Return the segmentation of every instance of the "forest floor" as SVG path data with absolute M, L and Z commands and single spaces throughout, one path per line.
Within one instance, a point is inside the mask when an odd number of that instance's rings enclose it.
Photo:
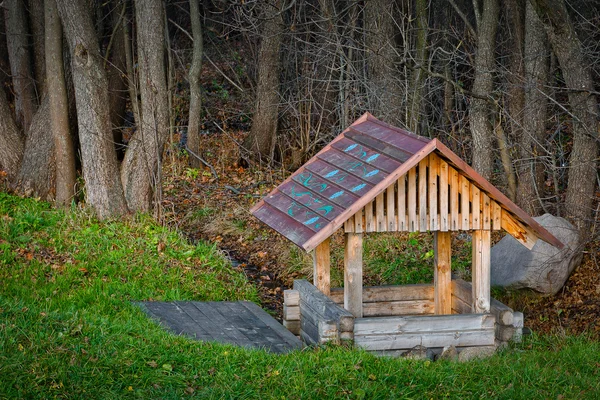
M 258 200 L 267 194 L 291 173 L 284 168 L 274 169 L 258 165 L 243 168 L 238 165 L 239 154 L 237 149 L 244 136 L 243 131 L 224 132 L 207 134 L 202 137 L 203 158 L 217 172 L 218 180 L 210 168 L 187 169 L 185 157 L 179 157 L 165 167 L 163 215 L 168 224 L 177 228 L 192 240 L 205 240 L 215 244 L 229 256 L 235 267 L 245 272 L 247 276 L 259 289 L 263 305 L 280 319 L 284 290 L 291 287 L 296 278 L 312 279 L 312 258 L 287 240 L 252 217 L 249 210 Z M 561 291 L 553 296 L 542 296 L 533 292 L 495 290 L 493 295 L 515 309 L 525 313 L 526 326 L 537 333 L 588 334 L 600 340 L 600 240 L 587 245 L 582 264 L 571 276 Z M 431 235 L 411 235 L 372 237 L 367 243 L 372 243 L 365 251 L 365 285 L 432 282 L 431 255 Z M 469 279 L 470 243 L 460 235 L 453 237 L 453 270 Z M 343 266 L 342 252 L 342 234 L 333 236 L 332 285 L 341 286 Z

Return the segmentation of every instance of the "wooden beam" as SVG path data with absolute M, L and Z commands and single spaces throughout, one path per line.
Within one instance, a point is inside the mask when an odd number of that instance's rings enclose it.
M 472 305 L 474 313 L 490 313 L 490 271 L 491 249 L 491 231 L 487 230 L 475 230 L 472 236 L 472 247 L 473 251 L 472 256 Z
M 450 225 L 449 230 L 456 231 L 460 229 L 459 222 L 459 176 L 457 170 L 449 166 L 449 173 L 450 195 Z
M 377 195 L 376 200 L 376 232 L 387 232 L 387 222 L 385 218 L 384 207 L 384 193 L 382 192 L 381 194 Z
M 470 230 L 470 183 L 468 179 L 464 175 L 460 174 L 459 181 L 460 179 L 461 195 L 461 212 L 462 230 Z
M 435 231 L 434 236 L 434 311 L 436 315 L 451 314 L 451 297 L 452 293 L 451 278 L 451 236 L 450 232 L 443 232 Z
M 427 176 L 428 158 L 425 158 L 419 162 L 418 179 L 419 217 L 419 224 L 421 232 L 428 230 L 428 222 L 429 224 L 428 216 L 427 201 L 428 203 L 427 188 Z
M 386 191 L 386 204 L 387 230 L 393 232 L 397 230 L 397 220 L 395 208 L 396 200 L 395 185 L 391 185 Z
M 397 208 L 398 221 L 397 223 L 398 231 L 407 231 L 406 204 L 406 175 L 402 175 L 397 182 L 398 186 L 397 197 L 398 210 Z
M 316 247 L 313 253 L 313 267 L 314 265 L 313 280 L 314 284 L 320 291 L 326 295 L 330 295 L 330 239 L 328 238 Z
M 444 160 L 440 159 L 439 168 L 439 202 L 440 222 L 439 231 L 448 231 L 449 227 L 449 223 L 448 200 L 449 193 L 448 192 L 448 180 L 449 176 L 448 172 L 448 164 Z
M 510 213 L 503 209 L 502 208 L 501 215 L 502 213 L 501 220 L 502 218 L 501 224 L 502 228 L 508 233 L 530 250 L 531 250 L 537 241 L 538 237 L 533 231 L 533 230 L 527 227 L 514 218 Z
M 416 171 L 416 167 L 408 171 L 408 197 L 407 201 L 408 213 L 408 231 L 411 232 L 419 231 L 419 221 L 417 218 L 417 194 Z
M 429 157 L 429 180 L 428 184 L 429 206 L 429 226 L 431 231 L 436 231 L 438 228 L 438 210 L 437 206 L 438 202 L 438 185 L 437 181 L 439 172 L 439 159 L 433 152 Z
M 362 271 L 363 235 L 354 233 L 345 233 L 345 240 L 344 269 L 344 308 L 352 313 L 355 317 L 360 318 L 363 316 L 362 303 L 363 288 L 362 287 Z

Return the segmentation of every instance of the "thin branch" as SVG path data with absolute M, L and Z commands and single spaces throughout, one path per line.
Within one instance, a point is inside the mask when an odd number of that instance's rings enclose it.
M 477 37 L 477 35 L 476 31 L 473 26 L 469 22 L 467 17 L 458 6 L 454 0 L 448 0 L 448 1 L 465 24 L 465 25 L 469 31 L 473 36 L 473 37 Z
M 185 147 L 186 151 L 197 159 L 203 164 L 207 167 L 211 169 L 211 171 L 218 181 L 219 177 L 216 171 L 213 166 L 206 161 L 201 157 L 191 150 L 186 143 Z

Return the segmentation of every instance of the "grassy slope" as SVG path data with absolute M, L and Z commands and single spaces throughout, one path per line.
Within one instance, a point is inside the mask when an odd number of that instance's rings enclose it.
M 214 248 L 205 244 L 191 246 L 175 234 L 142 217 L 128 221 L 99 222 L 81 212 L 64 213 L 51 210 L 47 204 L 0 194 L 0 398 L 28 397 L 89 398 L 179 398 L 185 396 L 208 398 L 424 398 L 435 397 L 548 398 L 562 395 L 566 398 L 595 398 L 600 390 L 600 344 L 581 338 L 537 337 L 520 346 L 506 350 L 488 360 L 462 364 L 377 358 L 365 353 L 337 347 L 312 349 L 281 356 L 213 344 L 200 343 L 165 333 L 130 304 L 130 300 L 158 300 L 191 299 L 198 300 L 257 299 L 256 291 L 245 283 L 243 275 L 232 270 Z

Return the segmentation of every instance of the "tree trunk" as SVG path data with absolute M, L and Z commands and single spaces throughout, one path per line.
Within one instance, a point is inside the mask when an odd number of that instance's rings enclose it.
M 3 170 L 7 173 L 9 181 L 13 181 L 18 174 L 24 150 L 24 138 L 14 121 L 9 104 L 3 92 L 0 89 L 0 170 Z
M 190 0 L 190 15 L 192 28 L 193 42 L 193 48 L 192 63 L 189 71 L 188 78 L 190 86 L 190 103 L 188 123 L 188 140 L 187 145 L 191 152 L 198 154 L 200 153 L 200 127 L 202 102 L 200 82 L 200 75 L 202 67 L 203 47 L 203 40 L 199 9 L 198 0 Z M 189 163 L 192 168 L 199 168 L 201 164 L 197 157 L 190 153 Z
M 126 78 L 129 97 L 134 118 L 134 124 L 137 128 L 140 118 L 139 112 L 138 91 L 137 89 L 138 83 L 137 77 L 134 72 L 133 52 L 131 42 L 129 26 L 130 27 L 129 18 L 123 18 L 122 22 L 123 34 L 123 45 L 125 53 L 126 67 Z
M 56 5 L 56 0 L 45 0 L 45 27 L 46 75 L 53 78 L 47 81 L 47 94 L 50 105 L 50 123 L 54 145 L 56 169 L 55 200 L 57 206 L 66 206 L 70 204 L 75 194 L 76 170 L 74 147 L 69 128 L 69 104 L 65 79 L 63 55 L 63 41 L 62 28 Z
M 492 123 L 492 108 L 487 98 L 492 99 L 491 94 L 493 90 L 493 73 L 495 62 L 494 52 L 495 48 L 495 42 L 499 13 L 499 7 L 498 0 L 483 0 L 483 10 L 480 12 L 476 10 L 477 22 L 477 53 L 475 57 L 475 77 L 472 90 L 476 97 L 472 97 L 469 111 L 471 131 L 473 142 L 473 168 L 487 180 L 491 179 L 493 168 L 493 141 L 494 135 Z
M 522 122 L 523 126 L 522 135 L 519 136 L 520 146 L 519 152 L 520 160 L 518 168 L 519 182 L 519 188 L 517 192 L 517 204 L 530 215 L 538 215 L 543 211 L 540 196 L 544 186 L 544 166 L 541 160 L 546 129 L 547 109 L 547 90 L 549 59 L 549 46 L 543 24 L 537 15 L 531 4 L 527 1 L 526 9 L 524 64 L 525 74 L 525 97 Z
M 122 131 L 124 124 L 126 112 L 127 94 L 128 89 L 126 77 L 126 53 L 122 20 L 126 18 L 126 2 L 122 2 L 122 6 L 118 0 L 113 0 L 111 4 L 112 8 L 111 16 L 112 24 L 112 35 L 110 39 L 110 54 L 107 54 L 107 60 L 111 60 L 107 64 L 108 85 L 109 91 L 111 123 L 114 143 L 118 158 L 122 159 L 125 151 L 123 143 L 123 138 Z
M 412 75 L 412 87 L 408 92 L 413 94 L 410 97 L 410 108 L 408 125 L 409 129 L 415 133 L 423 135 L 427 133 L 420 127 L 425 125 L 426 119 L 422 114 L 424 107 L 425 85 L 425 72 L 422 68 L 427 68 L 427 45 L 428 23 L 428 0 L 415 0 L 415 7 L 416 32 L 415 49 L 415 68 Z
M 129 208 L 133 211 L 151 211 L 153 200 L 159 200 L 156 195 L 156 191 L 160 189 L 161 181 L 160 175 L 163 147 L 168 134 L 169 111 L 167 105 L 166 72 L 164 63 L 165 33 L 163 8 L 161 0 L 137 0 L 135 6 L 137 24 L 138 54 L 138 62 L 140 74 L 141 112 L 140 125 L 131 139 L 123 161 L 121 173 L 125 195 Z
M 281 61 L 280 52 L 282 37 L 283 21 L 280 9 L 280 1 L 278 0 L 272 4 L 269 0 L 263 4 L 263 11 L 264 25 L 262 31 L 262 40 L 260 46 L 258 58 L 258 80 L 256 88 L 256 103 L 251 130 L 242 146 L 249 151 L 252 158 L 259 159 L 272 159 L 278 125 L 279 103 L 280 103 L 279 90 Z
M 34 116 L 28 132 L 25 145 L 24 154 L 16 181 L 15 190 L 25 196 L 32 197 L 38 197 L 47 201 L 53 201 L 55 192 L 55 181 L 56 171 L 50 114 L 50 105 L 49 98 L 46 97 Z
M 38 97 L 41 99 L 45 96 L 46 80 L 45 57 L 44 43 L 45 45 L 44 16 L 44 1 L 40 0 L 29 0 L 29 9 L 31 32 L 32 36 L 34 73 Z
M 573 119 L 573 147 L 571 152 L 565 206 L 568 218 L 572 219 L 578 228 L 583 239 L 589 237 L 596 183 L 598 148 L 598 103 L 594 92 L 594 88 L 590 66 L 584 55 L 582 45 L 575 32 L 563 0 L 530 0 L 544 24 L 551 44 L 559 62 L 566 85 L 570 89 L 568 97 Z
M 5 13 L 0 11 L 0 84 L 3 89 L 9 86 L 11 81 L 10 70 L 9 58 L 7 45 L 6 28 L 4 15 Z
M 7 31 L 7 40 L 11 72 L 13 80 L 13 87 L 15 95 L 15 110 L 17 121 L 24 131 L 26 132 L 30 125 L 36 109 L 35 85 L 31 75 L 31 67 L 30 52 L 28 40 L 28 27 L 26 11 L 22 0 L 6 0 L 5 20 Z
M 86 185 L 86 201 L 96 212 L 100 218 L 122 215 L 127 213 L 127 207 L 123 193 L 114 146 L 112 142 L 107 85 L 107 80 L 98 46 L 98 42 L 91 17 L 83 0 L 63 0 L 57 2 L 65 34 L 71 50 L 73 77 L 75 91 L 83 174 Z
M 398 71 L 396 67 L 397 55 L 395 48 L 394 8 L 389 1 L 381 0 L 370 0 L 365 3 L 364 14 L 365 32 L 365 47 L 368 77 L 368 108 L 377 117 L 391 124 L 400 124 L 402 120 L 402 99 L 403 91 L 399 84 Z

